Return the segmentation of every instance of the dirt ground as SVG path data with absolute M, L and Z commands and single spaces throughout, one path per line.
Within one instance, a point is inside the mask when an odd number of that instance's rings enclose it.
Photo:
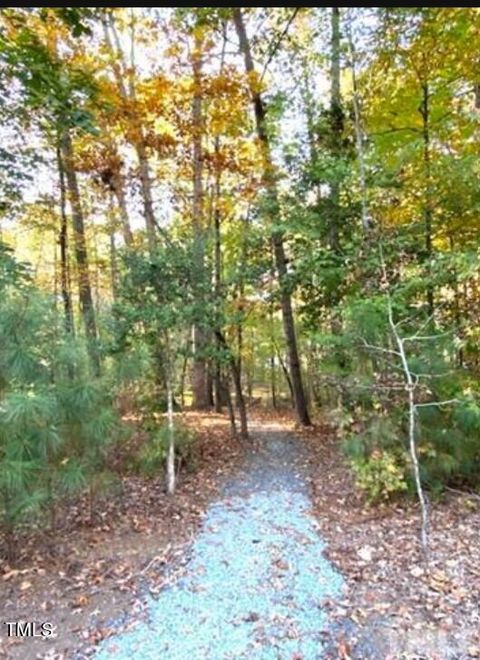
M 321 425 L 311 431 L 300 432 L 311 447 L 313 459 L 311 488 L 315 511 L 321 532 L 328 544 L 326 555 L 343 574 L 348 583 L 345 597 L 341 602 L 327 603 L 337 630 L 336 648 L 331 657 L 392 660 L 397 658 L 456 659 L 480 657 L 480 500 L 478 495 L 448 492 L 443 500 L 431 503 L 430 560 L 425 563 L 419 540 L 420 514 L 417 504 L 404 502 L 368 508 L 355 485 L 332 428 Z
M 153 480 L 132 476 L 123 478 L 123 496 L 114 495 L 98 504 L 93 526 L 86 524 L 80 513 L 85 507 L 75 504 L 65 517 L 70 521 L 67 529 L 60 529 L 55 538 L 39 533 L 24 537 L 19 560 L 12 566 L 0 561 L 0 657 L 22 660 L 41 658 L 59 659 L 89 656 L 97 642 L 111 634 L 113 620 L 117 621 L 127 613 L 141 616 L 144 607 L 142 596 L 149 591 L 154 594 L 181 569 L 188 556 L 188 548 L 209 502 L 214 498 L 222 481 L 235 466 L 242 454 L 242 446 L 230 438 L 228 420 L 221 415 L 188 413 L 181 416 L 184 422 L 198 433 L 197 468 L 195 472 L 181 474 L 176 495 L 171 499 L 164 493 L 164 480 L 162 475 Z M 55 626 L 55 637 L 8 637 L 5 623 L 14 621 L 50 622 Z
M 78 502 L 71 513 L 71 524 L 53 538 L 39 533 L 24 537 L 20 559 L 15 566 L 0 562 L 1 629 L 0 634 L 0 657 L 25 660 L 40 658 L 56 659 L 89 657 L 98 641 L 113 634 L 113 620 L 143 617 L 145 593 L 157 593 L 182 570 L 188 559 L 188 549 L 206 509 L 227 477 L 240 463 L 246 449 L 230 439 L 227 419 L 220 415 L 187 413 L 184 420 L 199 433 L 197 471 L 183 474 L 175 498 L 166 497 L 162 477 L 152 480 L 130 476 L 123 479 L 123 496 L 109 497 L 97 511 L 93 526 L 85 525 Z M 449 492 L 443 501 L 432 504 L 430 562 L 426 566 L 418 543 L 419 513 L 416 504 L 405 502 L 367 508 L 356 488 L 331 426 L 319 424 L 310 430 L 297 432 L 310 448 L 310 493 L 321 533 L 327 542 L 326 556 L 341 571 L 347 584 L 343 598 L 323 604 L 329 611 L 333 632 L 327 646 L 329 658 L 386 660 L 399 658 L 454 659 L 480 658 L 480 502 L 478 496 Z M 7 638 L 5 621 L 51 622 L 56 628 L 55 638 Z M 270 419 L 270 413 L 254 414 L 257 424 Z M 283 418 L 284 429 L 295 428 L 288 415 Z

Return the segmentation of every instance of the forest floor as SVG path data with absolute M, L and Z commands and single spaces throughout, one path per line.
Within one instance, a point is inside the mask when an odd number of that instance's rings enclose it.
M 431 567 L 425 568 L 417 541 L 418 509 L 412 504 L 366 507 L 356 490 L 332 428 L 326 425 L 295 433 L 290 419 L 258 414 L 253 423 L 254 445 L 245 449 L 229 439 L 227 419 L 219 415 L 187 413 L 184 420 L 199 432 L 197 472 L 183 475 L 174 499 L 165 496 L 162 481 L 125 477 L 122 496 L 102 502 L 90 527 L 84 524 L 81 507 L 72 507 L 67 527 L 54 539 L 37 534 L 23 539 L 23 551 L 15 567 L 0 564 L 1 621 L 47 621 L 56 626 L 56 638 L 7 638 L 5 627 L 0 631 L 0 656 L 16 659 L 100 657 L 177 658 L 244 657 L 303 659 L 318 658 L 480 658 L 480 537 L 480 502 L 473 496 L 452 494 L 432 508 Z
M 442 501 L 432 503 L 430 514 L 430 553 L 427 567 L 419 541 L 420 513 L 415 503 L 405 501 L 382 505 L 366 506 L 355 484 L 332 427 L 325 426 L 297 433 L 307 441 L 313 457 L 311 492 L 320 531 L 327 544 L 326 556 L 343 575 L 346 583 L 345 598 L 331 602 L 328 608 L 333 627 L 337 632 L 335 644 L 339 658 L 361 658 L 389 660 L 400 658 L 434 660 L 480 658 L 480 499 L 478 495 L 449 491 Z

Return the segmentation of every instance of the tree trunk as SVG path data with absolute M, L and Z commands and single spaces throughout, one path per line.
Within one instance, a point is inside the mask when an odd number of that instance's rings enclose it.
M 334 159 L 341 160 L 343 153 L 343 141 L 344 119 L 341 94 L 341 67 L 340 56 L 341 48 L 340 11 L 339 7 L 332 7 L 331 12 L 331 88 L 330 111 L 330 131 L 331 153 Z M 341 225 L 341 216 L 340 197 L 341 185 L 338 179 L 338 174 L 334 173 L 331 183 L 331 212 L 329 232 L 329 242 L 333 253 L 340 261 L 340 242 L 339 229 Z M 333 336 L 341 336 L 343 323 L 339 309 L 339 303 L 341 299 L 340 287 L 329 287 L 328 293 L 329 305 L 331 309 L 331 331 Z M 343 352 L 337 347 L 335 353 L 335 359 L 339 367 L 343 368 L 345 364 L 345 358 Z
M 174 426 L 173 403 L 173 389 L 171 379 L 170 367 L 167 367 L 166 385 L 167 393 L 167 415 L 168 437 L 167 473 L 167 492 L 170 496 L 174 493 L 176 484 L 175 469 L 175 437 Z
M 458 338 L 463 339 L 462 318 L 460 291 L 459 289 L 458 272 L 456 266 L 453 266 L 452 271 L 453 308 L 454 314 L 456 332 Z M 461 369 L 464 365 L 464 353 L 461 341 L 457 351 L 457 364 Z M 454 250 L 454 240 L 452 234 L 449 237 L 449 245 L 452 253 Z
M 289 365 L 294 395 L 295 408 L 298 421 L 303 425 L 311 425 L 304 391 L 299 357 L 290 290 L 288 284 L 287 263 L 283 241 L 283 232 L 278 229 L 272 229 L 272 240 L 276 266 L 280 287 L 283 324 L 289 359 Z M 233 12 L 234 21 L 240 45 L 244 57 L 246 73 L 250 75 L 251 88 L 250 88 L 256 123 L 257 134 L 262 147 L 263 154 L 264 181 L 270 197 L 272 212 L 272 218 L 275 222 L 279 213 L 279 206 L 276 182 L 272 175 L 273 169 L 273 163 L 270 151 L 269 139 L 266 130 L 266 112 L 261 95 L 253 86 L 253 79 L 254 67 L 241 9 L 236 7 Z
M 343 115 L 340 82 L 341 69 L 340 64 L 340 10 L 338 6 L 331 9 L 331 90 L 330 113 L 331 148 L 333 158 L 341 158 L 342 146 L 343 124 Z M 340 184 L 336 177 L 335 173 L 331 182 L 331 212 L 329 238 L 330 245 L 335 254 L 339 252 L 339 214 Z
M 150 253 L 154 252 L 156 245 L 156 223 L 154 214 L 150 170 L 146 149 L 143 139 L 143 130 L 140 140 L 135 145 L 139 166 L 139 171 L 141 186 L 141 191 L 143 203 L 147 234 L 147 239 Z
M 64 311 L 65 329 L 68 334 L 74 334 L 74 326 L 73 311 L 70 290 L 70 277 L 68 259 L 68 226 L 66 208 L 66 192 L 65 175 L 60 144 L 57 148 L 57 163 L 59 176 L 60 190 L 60 222 L 61 222 L 59 235 L 60 255 L 60 267 L 61 291 Z
M 115 239 L 115 233 L 114 224 L 112 221 L 109 230 L 110 263 L 112 298 L 115 301 L 117 294 L 119 278 L 117 258 L 117 249 Z M 111 215 L 113 216 L 113 200 L 111 195 L 110 200 Z M 113 217 L 110 219 L 113 220 Z
M 192 58 L 193 84 L 192 120 L 193 128 L 193 196 L 192 223 L 194 243 L 196 278 L 199 284 L 198 295 L 200 304 L 205 296 L 204 287 L 205 282 L 204 211 L 203 168 L 203 150 L 202 146 L 203 128 L 202 103 L 202 41 L 199 36 L 195 36 L 193 53 Z M 206 342 L 205 332 L 198 322 L 193 326 L 193 346 L 194 352 L 192 377 L 193 407 L 197 409 L 204 409 L 209 407 L 209 400 L 207 388 L 207 365 L 204 353 Z
M 233 437 L 236 438 L 238 437 L 236 423 L 234 407 L 233 406 L 230 391 L 229 378 L 224 378 L 223 385 L 225 393 L 225 398 L 229 416 L 231 431 Z
M 368 206 L 367 190 L 366 171 L 364 149 L 364 133 L 361 109 L 357 83 L 356 68 L 356 53 L 352 35 L 351 26 L 348 21 L 347 26 L 348 45 L 351 71 L 352 81 L 352 98 L 354 113 L 354 125 L 357 153 L 360 175 L 361 205 L 361 219 L 363 231 L 365 235 L 369 235 L 371 228 L 371 219 Z
M 295 404 L 293 387 L 290 375 L 288 370 L 282 357 L 278 347 L 276 347 L 278 359 L 286 380 L 290 395 L 292 408 Z
M 420 107 L 420 111 L 422 118 L 423 156 L 423 160 L 425 183 L 424 216 L 425 245 L 426 259 L 427 280 L 426 284 L 428 316 L 433 320 L 434 308 L 434 291 L 431 268 L 432 262 L 432 229 L 433 209 L 431 171 L 430 134 L 430 94 L 428 82 L 423 82 L 422 87 L 422 102 Z
M 215 199 L 213 218 L 214 222 L 214 290 L 216 313 L 216 322 L 220 323 L 221 307 L 222 281 L 221 231 L 221 217 L 219 203 L 221 190 L 220 185 L 220 171 L 217 164 L 215 179 L 215 189 L 214 193 Z M 220 360 L 217 358 L 214 364 L 214 398 L 215 412 L 221 413 L 223 403 Z M 219 152 L 219 140 L 217 136 L 215 140 L 215 155 L 218 156 Z M 220 345 L 216 339 L 218 353 L 220 350 Z
M 185 353 L 184 358 L 182 364 L 180 379 L 180 399 L 182 410 L 185 406 L 185 385 L 187 369 L 188 359 L 188 355 L 189 354 Z
M 240 418 L 241 434 L 242 439 L 248 439 L 248 422 L 245 402 L 242 389 L 241 374 L 238 363 L 221 331 L 217 329 L 215 332 L 217 338 L 220 344 L 225 350 L 228 356 L 228 360 L 234 385 L 235 393 L 236 403 Z
M 240 421 L 240 432 L 241 438 L 246 440 L 249 438 L 247 416 L 245 401 L 242 390 L 241 373 L 238 367 L 237 361 L 232 357 L 231 364 L 231 368 L 234 385 L 236 405 L 239 413 Z
M 134 109 L 130 117 L 137 137 L 134 142 L 139 168 L 139 176 L 149 251 L 153 253 L 156 246 L 156 224 L 154 212 L 150 170 L 146 148 L 143 128 Z M 112 61 L 112 70 L 122 97 L 135 104 L 136 96 L 134 82 L 134 61 L 129 68 L 128 66 L 115 25 L 114 19 L 111 13 L 105 13 L 102 18 L 103 28 L 106 45 L 120 60 L 121 67 L 116 59 Z M 128 79 L 129 83 L 128 90 L 123 79 Z M 113 45 L 110 32 L 114 37 L 115 49 Z M 130 75 L 126 74 L 130 69 Z
M 62 136 L 62 146 L 63 164 L 65 172 L 74 230 L 74 241 L 78 275 L 80 307 L 85 329 L 91 362 L 96 376 L 100 375 L 100 361 L 97 346 L 97 327 L 90 280 L 84 221 L 76 172 L 74 166 L 72 141 L 67 129 Z
M 130 225 L 126 202 L 123 177 L 120 172 L 116 172 L 112 178 L 112 186 L 118 205 L 121 222 L 123 238 L 126 246 L 130 248 L 133 243 L 133 237 Z
M 274 410 L 278 409 L 277 408 L 276 381 L 275 360 L 274 353 L 270 357 L 270 375 L 271 395 L 272 405 Z

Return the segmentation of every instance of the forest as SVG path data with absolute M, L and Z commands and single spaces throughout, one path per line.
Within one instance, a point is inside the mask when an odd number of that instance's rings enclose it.
M 287 514 L 275 485 L 288 464 L 309 463 L 313 505 L 320 506 L 335 568 L 354 581 L 372 581 L 375 533 L 367 525 L 358 541 L 351 512 L 381 523 L 384 537 L 402 538 L 409 563 L 391 574 L 409 577 L 409 599 L 422 582 L 422 606 L 432 618 L 431 594 L 449 604 L 435 643 L 421 657 L 480 657 L 478 599 L 480 546 L 473 536 L 480 512 L 480 87 L 479 68 L 480 14 L 477 8 L 237 8 L 29 8 L 2 8 L 0 20 L 0 570 L 9 600 L 34 592 L 44 621 L 50 600 L 37 580 L 93 536 L 111 540 L 118 530 L 120 558 L 125 521 L 143 531 L 153 524 L 163 528 L 170 544 L 197 529 L 224 476 L 269 450 L 262 468 L 278 500 L 266 517 Z M 223 641 L 204 655 L 186 645 L 161 657 L 406 658 L 406 640 L 370 651 L 343 635 L 321 655 L 298 619 L 298 647 L 271 631 L 243 655 Z M 336 519 L 363 567 L 352 579 L 338 540 L 330 537 Z M 97 657 L 160 657 L 134 648 L 128 635 L 113 652 L 106 647 Z M 142 531 L 131 541 L 144 577 L 159 560 L 159 547 L 140 557 Z M 38 648 L 11 646 L 12 658 L 71 657 L 76 643 L 66 640 L 65 655 L 38 655 Z M 440 636 L 459 629 L 456 615 L 471 625 L 459 649 Z M 117 635 L 105 627 L 81 640 L 92 647 Z M 83 578 L 72 612 L 88 610 Z M 257 629 L 264 616 L 251 609 L 243 620 Z M 385 605 L 379 595 L 366 606 L 356 591 L 357 610 Z M 272 438 L 286 436 L 278 459 Z M 369 630 L 358 612 L 351 625 Z

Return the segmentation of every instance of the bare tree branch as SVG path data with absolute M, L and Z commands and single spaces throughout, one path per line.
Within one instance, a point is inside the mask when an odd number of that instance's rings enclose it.
M 262 81 L 266 73 L 268 67 L 279 48 L 282 41 L 286 35 L 290 27 L 297 15 L 301 8 L 302 7 L 296 7 L 293 12 L 291 16 L 287 22 L 284 29 L 277 39 L 270 48 L 270 51 L 267 60 L 264 65 L 262 73 L 260 78 L 260 82 Z
M 423 407 L 427 407 L 434 406 L 439 407 L 445 405 L 456 403 L 460 403 L 460 400 L 456 399 L 448 399 L 450 400 L 437 401 L 421 403 L 417 403 L 413 406 L 416 408 Z

